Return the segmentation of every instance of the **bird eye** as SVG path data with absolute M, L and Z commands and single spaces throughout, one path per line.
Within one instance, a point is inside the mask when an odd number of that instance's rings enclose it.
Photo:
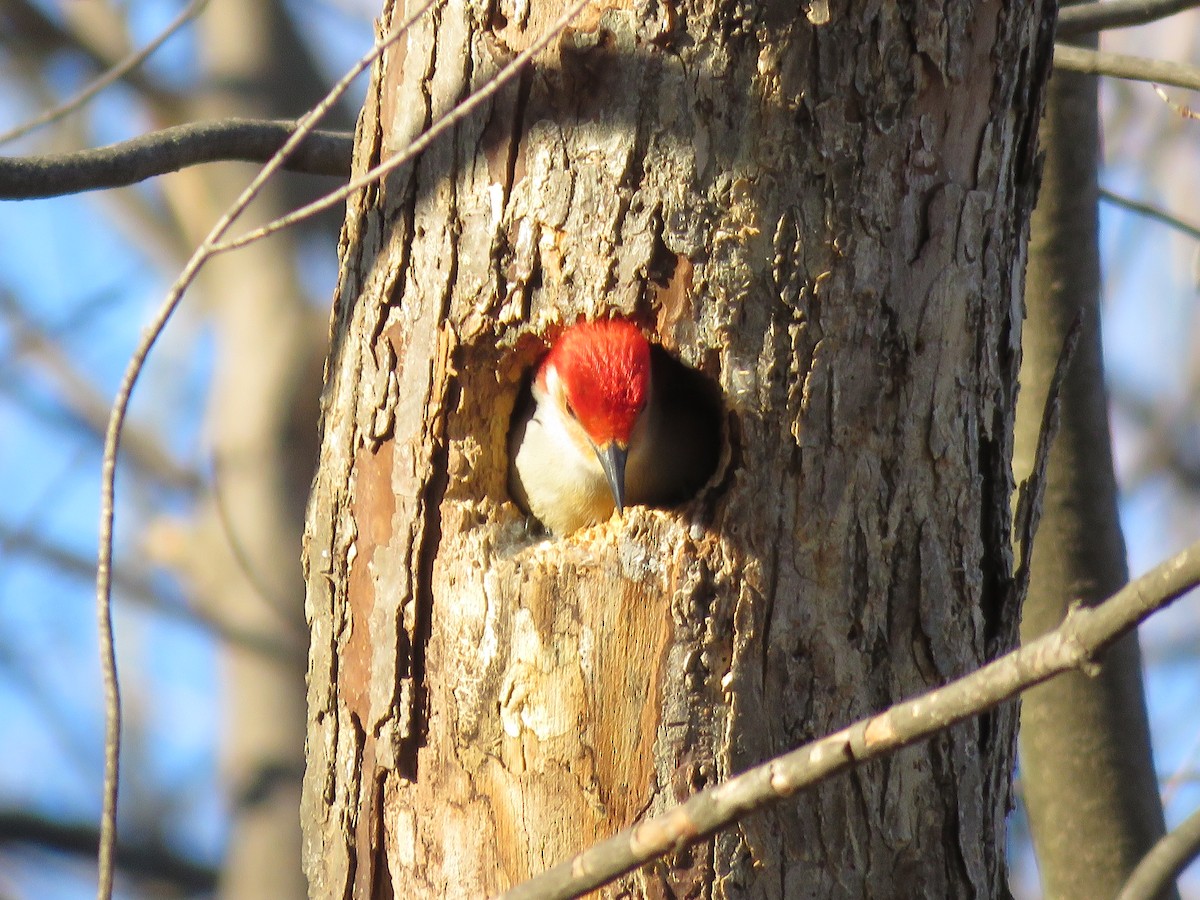
M 573 406 L 569 400 L 565 398 L 564 402 L 566 411 L 572 419 L 577 419 L 578 417 L 576 412 Z

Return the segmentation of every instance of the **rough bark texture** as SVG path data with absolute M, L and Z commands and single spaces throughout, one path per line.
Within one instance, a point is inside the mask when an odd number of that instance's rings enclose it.
M 1098 602 L 1118 590 L 1127 580 L 1124 543 L 1118 519 L 1100 336 L 1100 271 L 1097 226 L 1097 168 L 1100 149 L 1096 78 L 1058 72 L 1051 81 L 1043 130 L 1048 162 L 1031 236 L 1024 352 L 1014 468 L 1022 479 L 1032 470 L 1047 389 L 1066 335 L 1077 315 L 1083 315 L 1083 332 L 1061 395 L 1061 428 L 1049 458 L 1044 509 L 1032 558 L 1030 586 L 1020 629 L 1025 642 L 1059 626 L 1072 602 Z M 1023 702 L 1021 718 L 1022 783 L 1044 889 L 1048 898 L 1113 897 L 1165 828 L 1150 746 L 1137 633 L 1122 639 L 1109 651 L 1098 676 L 1070 673 L 1028 693 Z
M 1009 470 L 1027 215 L 1034 195 L 1036 127 L 1050 44 L 1036 3 L 919 8 L 854 3 L 807 19 L 793 4 L 592 5 L 526 77 L 404 172 L 349 204 L 325 401 L 324 446 L 305 536 L 311 625 L 309 760 L 303 811 L 312 896 L 486 897 L 640 816 L 797 743 L 973 668 L 1014 640 L 1017 612 L 1010 600 Z M 610 896 L 826 897 L 1003 896 L 1003 839 L 1015 718 L 1009 709 L 835 782 L 626 880 Z M 667 347 L 719 383 L 727 405 L 727 459 L 708 489 L 683 511 L 632 510 L 622 519 L 554 542 L 531 541 L 505 490 L 507 420 L 523 374 L 556 324 L 612 311 L 634 316 Z M 544 30 L 560 5 L 439 5 L 379 67 L 359 128 L 358 168 L 398 148 Z M 383 22 L 400 23 L 406 11 L 387 5 Z

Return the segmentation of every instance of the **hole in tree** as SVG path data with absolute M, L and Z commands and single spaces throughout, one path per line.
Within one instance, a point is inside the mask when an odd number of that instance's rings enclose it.
M 616 505 L 673 508 L 690 501 L 712 479 L 721 457 L 724 410 L 719 388 L 709 377 L 681 362 L 660 346 L 646 343 L 639 330 L 622 320 L 572 325 L 526 374 L 509 429 L 509 493 L 521 508 L 558 536 L 609 519 Z

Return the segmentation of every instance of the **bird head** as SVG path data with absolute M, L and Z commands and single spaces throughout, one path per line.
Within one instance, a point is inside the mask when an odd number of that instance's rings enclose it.
M 628 321 L 613 319 L 590 322 L 580 321 L 562 333 L 539 368 L 534 387 L 560 416 L 565 429 L 582 451 L 594 453 L 608 481 L 618 513 L 623 510 L 625 499 L 625 466 L 635 429 L 649 401 L 650 387 L 650 346 L 641 331 Z

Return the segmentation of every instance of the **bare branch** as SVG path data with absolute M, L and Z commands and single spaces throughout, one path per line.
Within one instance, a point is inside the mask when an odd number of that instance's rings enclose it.
M 0 199 L 29 199 L 124 186 L 192 165 L 225 160 L 263 162 L 271 158 L 295 131 L 295 122 L 231 119 L 212 122 L 180 125 L 106 147 L 46 156 L 0 159 Z M 330 195 L 245 236 L 218 244 L 217 252 L 244 245 L 342 201 L 347 195 L 411 160 L 508 81 L 525 61 L 530 48 L 483 88 L 428 130 L 413 146 Z M 1054 64 L 1061 69 L 1200 90 L 1200 67 L 1057 45 Z M 282 167 L 290 171 L 344 177 L 349 173 L 354 136 L 347 132 L 313 131 L 289 156 Z
M 272 158 L 296 131 L 295 122 L 239 119 L 226 119 L 171 127 L 114 145 L 67 153 L 32 157 L 0 158 L 0 199 L 29 199 L 124 186 L 193 165 L 224 160 L 237 160 L 262 163 Z M 345 132 L 312 131 L 295 147 L 282 168 L 306 173 L 346 177 L 350 171 L 353 135 Z
M 41 562 L 58 572 L 90 581 L 94 580 L 95 572 L 94 561 L 48 541 L 27 529 L 15 528 L 0 522 L 0 547 L 7 557 L 28 556 Z M 114 574 L 114 583 L 123 592 L 140 602 L 148 605 L 156 604 L 154 592 L 148 580 L 140 575 L 118 569 Z
M 1172 884 L 1189 864 L 1200 855 L 1200 808 L 1176 828 L 1161 838 L 1139 863 L 1115 900 L 1153 900 Z
M 352 180 L 346 185 L 318 200 L 235 239 L 218 242 L 214 247 L 214 252 L 222 252 L 244 246 L 314 215 L 344 200 L 356 191 L 380 179 L 416 158 L 446 131 L 452 128 L 517 75 L 532 58 L 548 45 L 585 6 L 589 0 L 576 0 L 540 38 L 531 44 L 490 80 L 440 119 L 405 149 Z
M 1195 766 L 1200 757 L 1200 733 L 1197 733 L 1179 765 L 1169 776 L 1163 779 L 1162 796 L 1163 805 L 1168 806 L 1181 787 L 1200 780 L 1200 773 Z M 1178 658 L 1192 660 L 1195 654 L 1194 633 L 1186 638 L 1187 649 L 1184 654 L 1180 654 Z M 1167 657 L 1161 651 L 1161 647 L 1155 646 L 1155 662 L 1160 662 Z
M 1117 638 L 1200 583 L 1200 541 L 1132 582 L 1097 607 L 1073 607 L 1059 628 L 961 678 L 753 768 L 716 787 L 702 791 L 683 804 L 625 830 L 501 895 L 502 900 L 565 900 L 583 895 L 644 863 L 697 842 L 754 812 L 837 774 L 910 745 L 994 707 L 1063 672 L 1092 667 L 1097 656 Z
M 33 324 L 10 296 L 0 291 L 0 314 L 13 333 L 15 346 L 12 353 L 14 360 L 28 356 L 57 383 L 62 404 L 76 419 L 97 435 L 103 434 L 108 415 L 109 405 L 95 388 L 94 383 L 78 370 L 62 347 Z M 193 469 L 177 461 L 163 445 L 158 435 L 144 428 L 127 429 L 128 458 L 137 466 L 170 486 L 191 492 L 199 490 L 202 481 Z M 9 366 L 0 364 L 0 376 L 4 376 Z
M 1092 50 L 1056 43 L 1054 54 L 1054 67 L 1063 70 L 1168 85 L 1200 91 L 1200 67 L 1177 63 Z
M 57 120 L 80 108 L 101 91 L 139 66 L 171 36 L 200 13 L 210 0 L 192 0 L 175 19 L 156 37 L 144 47 L 128 55 L 69 99 L 27 122 L 0 135 L 0 145 L 27 134 L 40 127 Z
M 1014 581 L 1016 588 L 1015 595 L 1022 604 L 1029 587 L 1031 572 L 1030 566 L 1034 540 L 1041 517 L 1051 448 L 1060 428 L 1061 392 L 1082 331 L 1083 317 L 1082 312 L 1077 315 L 1067 331 L 1059 357 L 1047 391 L 1034 459 L 1034 464 L 1029 476 L 1020 485 L 1014 518 L 1014 531 L 1018 552 Z
M 227 502 L 223 486 L 225 480 L 223 476 L 224 462 L 218 450 L 214 448 L 212 459 L 211 497 L 217 519 L 236 565 L 261 601 L 294 631 L 301 631 L 303 637 L 307 637 L 307 631 L 302 624 L 296 621 L 294 599 L 281 595 L 273 586 L 257 565 L 241 536 Z
M 1200 490 L 1200 462 L 1195 458 L 1191 407 L 1185 399 L 1183 407 L 1157 403 L 1132 385 L 1119 378 L 1113 378 L 1108 387 L 1114 410 L 1139 431 L 1135 442 L 1141 449 L 1130 464 L 1122 480 L 1122 490 L 1132 495 L 1150 480 L 1164 474 L 1175 480 L 1184 492 L 1194 493 Z M 1194 397 L 1197 392 L 1193 384 L 1183 396 Z M 1189 637 L 1186 642 L 1193 656 L 1195 651 L 1194 642 Z
M 27 0 L 0 0 L 0 11 L 14 28 L 0 32 L 0 39 L 9 44 L 13 52 L 36 56 L 40 60 L 53 50 L 65 50 L 81 54 L 99 69 L 108 69 L 120 63 L 118 55 L 86 31 L 65 27 L 46 14 L 38 5 Z M 135 68 L 124 72 L 120 79 L 137 90 L 140 96 L 154 105 L 161 112 L 177 118 L 180 111 L 180 100 L 176 95 L 156 84 Z
M 1111 191 L 1101 188 L 1100 193 L 1101 200 L 1161 223 L 1179 231 L 1185 235 L 1200 241 L 1200 227 L 1175 216 L 1156 206 L 1119 195 Z
M 210 611 L 163 600 L 147 573 L 116 567 L 113 578 L 114 585 L 126 599 L 152 612 L 208 630 L 218 640 L 270 657 L 290 666 L 303 663 L 305 651 L 301 641 L 242 627 Z M 89 582 L 95 579 L 95 561 L 49 542 L 25 530 L 12 528 L 0 522 L 0 549 L 9 557 L 24 555 L 40 561 L 60 573 Z
M 1103 0 L 1103 2 L 1092 2 L 1075 4 L 1061 8 L 1058 14 L 1056 36 L 1060 38 L 1070 38 L 1105 30 L 1147 24 L 1199 6 L 1198 0 Z
M 217 886 L 217 873 L 213 868 L 184 857 L 160 842 L 143 840 L 136 843 L 124 841 L 117 847 L 117 863 L 122 872 L 130 877 L 169 882 L 181 893 L 212 892 Z M 0 844 L 24 844 L 79 856 L 95 855 L 98 839 L 97 829 L 87 824 L 52 820 L 23 810 L 0 811 Z
M 1158 85 L 1154 85 L 1155 92 L 1159 97 L 1174 113 L 1182 118 L 1194 120 L 1200 120 L 1200 114 L 1186 105 L 1177 102 L 1171 99 L 1164 89 Z

